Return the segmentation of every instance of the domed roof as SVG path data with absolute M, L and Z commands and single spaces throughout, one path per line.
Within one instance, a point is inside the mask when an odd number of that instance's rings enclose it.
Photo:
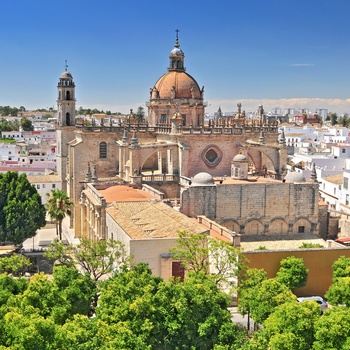
M 233 159 L 233 161 L 247 161 L 247 158 L 242 154 L 237 154 Z
M 305 178 L 302 173 L 297 172 L 293 171 L 294 172 L 289 172 L 285 177 L 285 182 L 290 183 L 301 183 L 306 181 Z
M 213 177 L 209 174 L 205 172 L 201 172 L 197 174 L 192 178 L 192 186 L 207 186 L 214 185 L 214 181 Z
M 73 79 L 73 78 L 70 72 L 65 71 L 61 74 L 60 78 L 63 79 Z
M 173 93 L 173 87 L 175 87 L 175 98 L 201 98 L 201 94 L 200 89 L 195 79 L 184 71 L 170 71 L 165 74 L 156 82 L 155 87 L 159 93 L 159 98 L 174 98 Z
M 170 55 L 181 56 L 185 55 L 184 54 L 182 50 L 178 47 L 175 46 L 170 53 Z

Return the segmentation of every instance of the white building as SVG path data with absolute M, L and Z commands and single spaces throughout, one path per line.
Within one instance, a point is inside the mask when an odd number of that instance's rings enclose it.
M 34 185 L 40 195 L 42 199 L 42 203 L 44 204 L 47 202 L 48 194 L 54 189 L 62 190 L 62 184 L 57 174 L 47 174 L 45 175 L 27 175 L 27 177 L 30 183 Z

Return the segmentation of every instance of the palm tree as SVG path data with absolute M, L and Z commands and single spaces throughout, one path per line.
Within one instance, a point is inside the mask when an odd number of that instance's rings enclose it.
M 67 215 L 70 216 L 71 214 L 70 208 L 74 205 L 69 199 L 67 193 L 61 190 L 57 189 L 53 189 L 48 195 L 48 200 L 46 204 L 47 210 L 49 215 L 51 219 L 56 221 L 56 232 L 59 237 L 60 242 L 62 239 L 62 221 Z

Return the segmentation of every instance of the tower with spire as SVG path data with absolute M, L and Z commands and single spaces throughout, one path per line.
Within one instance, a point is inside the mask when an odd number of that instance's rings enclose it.
M 73 78 L 71 74 L 68 70 L 67 59 L 65 62 L 65 70 L 60 76 L 57 88 L 58 88 L 58 97 L 57 101 L 58 113 L 58 126 L 75 126 L 75 108 L 76 104 L 75 95 L 75 84 Z

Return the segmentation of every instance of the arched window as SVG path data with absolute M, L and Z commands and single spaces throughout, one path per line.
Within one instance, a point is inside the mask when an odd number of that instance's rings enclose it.
M 66 125 L 69 126 L 70 126 L 70 113 L 66 113 Z
M 107 158 L 107 146 L 106 142 L 101 142 L 99 146 L 99 150 L 100 158 L 105 159 Z
M 66 100 L 70 100 L 70 91 L 67 91 L 66 94 Z

